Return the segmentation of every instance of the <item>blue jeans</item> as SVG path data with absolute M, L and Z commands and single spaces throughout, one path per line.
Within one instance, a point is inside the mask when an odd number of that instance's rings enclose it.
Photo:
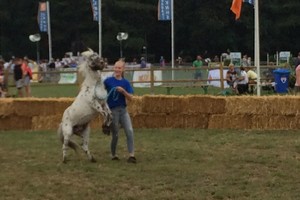
M 133 134 L 134 134 L 132 125 L 130 117 L 128 112 L 127 111 L 126 107 L 120 106 L 111 109 L 112 113 L 112 119 L 113 117 L 112 126 L 112 131 L 111 150 L 112 156 L 116 156 L 116 150 L 118 141 L 118 137 L 120 126 L 124 128 L 124 131 L 126 135 L 127 141 L 127 147 L 129 154 L 133 154 L 134 152 L 134 139 Z
M 194 79 L 201 79 L 202 77 L 201 71 L 196 71 L 194 75 Z

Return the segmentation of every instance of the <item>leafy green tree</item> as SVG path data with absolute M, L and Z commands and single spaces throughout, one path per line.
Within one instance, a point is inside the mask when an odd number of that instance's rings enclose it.
M 232 51 L 239 51 L 254 57 L 254 10 L 252 5 L 244 3 L 242 9 L 242 14 L 240 20 L 235 20 L 234 15 L 230 10 L 232 0 L 188 0 L 174 0 L 174 19 L 175 55 L 183 57 L 190 61 L 194 59 L 197 54 L 201 54 L 205 57 L 212 57 L 220 54 L 228 49 Z M 157 21 L 157 10 L 158 0 L 102 0 L 102 54 L 112 62 L 119 57 L 120 45 L 116 38 L 117 32 L 127 32 L 129 37 L 123 44 L 123 51 L 127 61 L 145 55 L 145 46 L 147 50 L 148 57 L 151 62 L 158 62 L 160 55 L 164 56 L 168 62 L 171 58 L 171 22 Z M 63 57 L 65 52 L 71 51 L 75 54 L 88 47 L 98 51 L 98 23 L 92 20 L 92 10 L 89 0 L 49 0 L 51 13 L 52 52 L 54 57 Z M 300 4 L 299 0 L 282 1 L 278 0 L 259 0 L 261 53 L 262 60 L 267 52 L 271 54 L 283 50 L 289 50 L 295 55 L 300 49 L 298 45 L 300 41 L 298 34 L 300 30 L 299 22 L 300 14 L 298 10 Z M 36 46 L 28 38 L 29 34 L 39 33 L 39 28 L 37 22 L 38 0 L 0 0 L 0 55 L 7 59 L 12 55 L 36 57 Z M 42 38 L 40 44 L 41 58 L 48 58 L 48 33 L 41 33 Z

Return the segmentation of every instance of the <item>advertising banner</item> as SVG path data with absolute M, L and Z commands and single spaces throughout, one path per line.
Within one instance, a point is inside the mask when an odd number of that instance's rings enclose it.
M 150 71 L 134 71 L 133 76 L 133 81 L 150 81 L 146 83 L 133 83 L 133 87 L 150 87 L 151 85 L 150 80 L 151 82 L 151 78 L 150 75 L 151 75 Z M 154 79 L 155 81 L 159 81 L 162 80 L 162 71 L 160 70 L 155 70 L 154 73 Z M 153 84 L 155 85 L 153 86 L 158 86 L 163 84 L 158 82 Z

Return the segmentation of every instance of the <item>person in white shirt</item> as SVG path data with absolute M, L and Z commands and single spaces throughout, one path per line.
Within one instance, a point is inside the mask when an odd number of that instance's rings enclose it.
M 244 94 L 248 92 L 248 77 L 244 67 L 242 67 L 244 66 L 240 67 L 240 77 L 239 75 L 237 84 L 238 93 L 240 94 Z
M 295 89 L 295 93 L 298 94 L 300 93 L 300 63 L 296 68 L 295 73 L 296 71 L 296 76 Z

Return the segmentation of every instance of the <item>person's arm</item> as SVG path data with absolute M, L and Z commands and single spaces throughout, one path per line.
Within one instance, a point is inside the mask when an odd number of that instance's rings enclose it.
M 231 82 L 229 73 L 227 73 L 226 76 L 226 80 L 230 82 Z
M 22 63 L 21 67 L 22 71 L 22 77 L 24 78 L 26 76 L 27 72 L 25 63 Z
M 117 89 L 116 90 L 124 95 L 127 100 L 131 101 L 133 99 L 133 95 L 129 93 L 123 88 L 119 86 L 115 88 Z
M 241 81 L 245 79 L 245 74 L 244 73 L 240 73 L 242 74 L 237 78 L 239 82 L 240 81 Z

